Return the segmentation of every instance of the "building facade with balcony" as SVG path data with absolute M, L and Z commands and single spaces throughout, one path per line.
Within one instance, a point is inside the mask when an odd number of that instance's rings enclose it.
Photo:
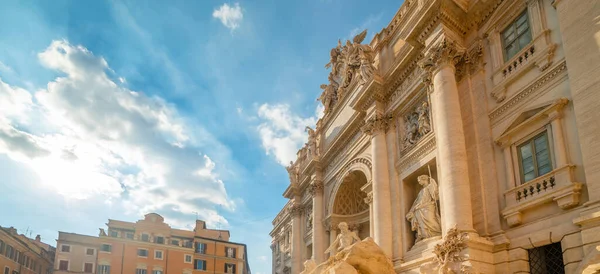
M 108 229 L 101 229 L 98 237 L 59 232 L 58 251 L 55 271 L 69 273 L 121 274 L 125 273 L 146 274 L 167 274 L 172 273 L 183 274 L 216 273 L 247 274 L 251 273 L 248 265 L 246 245 L 229 241 L 229 231 L 208 229 L 204 221 L 197 220 L 193 231 L 172 228 L 164 222 L 164 218 L 157 213 L 146 214 L 143 219 L 136 222 L 130 222 L 115 220 L 109 220 L 107 224 Z M 70 261 L 77 261 L 73 265 Z M 77 242 L 72 238 L 78 238 Z
M 22 234 L 19 234 L 15 228 L 11 227 L 0 227 L 0 270 L 4 274 L 51 274 L 53 271 L 53 265 L 55 253 L 55 248 L 43 242 L 38 234 L 34 240 Z
M 290 184 L 283 194 L 289 201 L 272 223 L 273 273 L 301 273 L 305 259 L 321 263 L 336 252 L 324 253 L 337 236 L 339 222 L 345 222 L 362 239 L 371 236 L 392 261 L 397 273 L 427 272 L 441 265 L 435 252 L 459 252 L 462 259 L 448 264 L 453 268 L 485 273 L 595 273 L 600 267 L 600 116 L 596 106 L 600 100 L 600 57 L 599 30 L 600 5 L 590 0 L 489 0 L 406 0 L 387 26 L 374 36 L 373 41 L 362 44 L 367 32 L 360 33 L 352 41 L 340 42 L 331 50 L 328 83 L 320 86 L 324 90 L 319 99 L 325 107 L 325 113 L 314 128 L 308 127 L 308 143 L 298 151 L 297 159 L 288 166 Z M 464 246 L 459 250 L 444 250 L 456 235 L 464 235 Z M 290 251 L 289 267 L 284 255 Z M 289 247 L 285 239 L 291 229 Z

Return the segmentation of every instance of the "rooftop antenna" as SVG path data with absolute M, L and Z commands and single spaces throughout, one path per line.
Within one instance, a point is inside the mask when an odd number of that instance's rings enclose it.
M 198 220 L 198 212 L 195 211 L 191 213 L 195 213 L 196 217 L 196 220 Z

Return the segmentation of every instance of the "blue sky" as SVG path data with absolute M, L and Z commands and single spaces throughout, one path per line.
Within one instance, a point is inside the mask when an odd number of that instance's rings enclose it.
M 326 82 L 329 51 L 341 39 L 349 39 L 364 29 L 369 29 L 368 41 L 390 21 L 402 1 L 356 1 L 334 0 L 280 1 L 54 1 L 4 1 L 0 12 L 0 99 L 0 226 L 13 226 L 22 231 L 28 228 L 53 245 L 59 230 L 94 235 L 108 218 L 135 221 L 146 212 L 158 212 L 174 227 L 191 228 L 196 213 L 213 227 L 219 226 L 231 230 L 232 240 L 248 244 L 251 267 L 254 273 L 270 273 L 270 223 L 286 201 L 281 195 L 289 181 L 284 166 L 306 140 L 304 126 L 315 124 L 321 110 L 316 99 L 320 93 L 319 85 Z

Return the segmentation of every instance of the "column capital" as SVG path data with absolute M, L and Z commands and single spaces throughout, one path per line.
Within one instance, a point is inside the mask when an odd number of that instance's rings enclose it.
M 376 114 L 370 118 L 366 120 L 364 125 L 360 128 L 365 134 L 373 136 L 379 133 L 385 133 L 390 125 L 390 121 L 392 120 L 392 115 Z
M 313 181 L 310 185 L 308 190 L 310 195 L 313 197 L 317 195 L 315 194 L 322 194 L 323 192 L 324 186 L 322 182 L 320 181 Z
M 301 205 L 295 205 L 290 208 L 290 216 L 293 217 L 301 216 L 304 210 L 304 207 Z
M 445 66 L 449 66 L 453 67 L 464 57 L 465 49 L 460 46 L 454 41 L 444 36 L 438 43 L 430 47 L 425 56 L 419 63 L 420 67 L 432 74 L 437 70 Z
M 371 205 L 373 201 L 373 193 L 371 192 L 372 193 L 368 193 L 366 198 L 364 198 L 364 202 L 367 204 Z

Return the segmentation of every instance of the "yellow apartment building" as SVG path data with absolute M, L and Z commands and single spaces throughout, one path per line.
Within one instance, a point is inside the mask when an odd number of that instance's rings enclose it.
M 108 230 L 100 229 L 98 237 L 59 232 L 58 247 L 55 270 L 57 274 L 78 273 L 119 274 L 166 274 L 175 273 L 179 274 L 224 273 L 247 274 L 251 273 L 248 265 L 246 245 L 229 241 L 230 235 L 228 230 L 207 229 L 205 221 L 197 220 L 194 230 L 187 230 L 175 229 L 166 224 L 163 217 L 154 213 L 146 214 L 143 219 L 136 222 L 130 222 L 115 220 L 109 220 L 107 224 Z
M 42 242 L 38 234 L 35 239 L 31 239 L 22 234 L 18 234 L 17 230 L 13 227 L 7 228 L 0 226 L 0 268 L 3 274 L 48 274 L 52 273 L 55 249 L 51 246 Z

